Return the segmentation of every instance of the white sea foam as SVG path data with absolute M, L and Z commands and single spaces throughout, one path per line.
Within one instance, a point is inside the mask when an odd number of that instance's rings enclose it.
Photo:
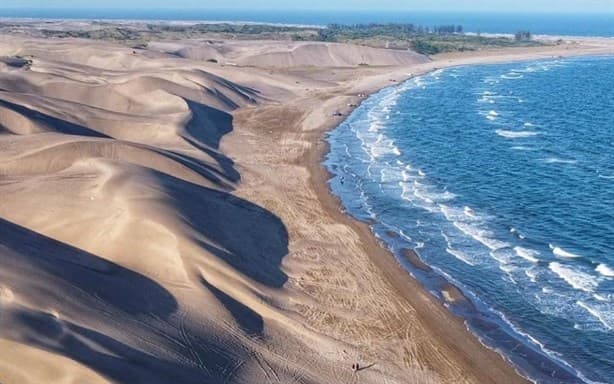
M 582 301 L 577 301 L 576 304 L 584 309 L 591 315 L 599 321 L 606 329 L 610 330 L 614 330 L 614 315 L 611 313 L 602 312 L 586 303 Z
M 531 249 L 518 246 L 517 245 L 514 249 L 515 253 L 520 257 L 528 261 L 535 263 L 539 262 L 539 260 L 536 256 L 540 254 L 538 251 Z
M 614 300 L 614 294 L 604 294 L 606 295 L 596 293 L 592 296 L 597 300 L 603 302 L 610 302 L 610 301 Z
M 446 219 L 451 222 L 458 221 L 464 221 L 465 217 L 464 212 L 462 212 L 458 209 L 454 207 L 443 204 L 439 204 L 439 208 Z
M 515 235 L 520 239 L 522 240 L 525 239 L 525 236 L 520 233 L 519 233 L 517 229 L 512 227 L 510 230 L 511 233 Z
M 565 258 L 578 258 L 582 256 L 570 252 L 552 244 L 549 244 L 549 247 L 554 255 Z
M 405 239 L 406 241 L 411 242 L 413 241 L 411 237 L 409 235 L 405 234 L 403 230 L 399 230 L 398 232 L 401 238 Z
M 514 260 L 510 251 L 504 247 L 491 251 L 489 254 L 492 258 L 496 260 L 501 264 L 509 264 Z
M 520 74 L 512 73 L 508 73 L 510 74 L 506 74 L 499 76 L 503 79 L 509 80 L 513 80 L 522 79 L 524 76 Z
M 488 231 L 479 228 L 473 225 L 462 222 L 456 221 L 452 224 L 462 232 L 485 246 L 491 250 L 495 250 L 511 246 L 508 243 L 492 238 L 492 233 Z
M 531 131 L 515 131 L 499 129 L 495 131 L 498 135 L 507 138 L 522 138 L 531 137 L 539 135 L 539 132 Z
M 370 154 L 375 158 L 377 158 L 386 155 L 400 155 L 400 151 L 396 145 L 394 144 L 394 140 L 387 138 L 384 134 L 379 134 L 375 142 L 374 142 L 369 146 Z
M 515 150 L 524 151 L 532 151 L 535 149 L 525 146 L 512 146 L 511 148 Z
M 534 124 L 533 124 L 529 122 L 525 122 L 524 125 L 526 127 L 534 127 Z
M 556 163 L 565 164 L 574 164 L 578 161 L 577 160 L 567 159 L 558 158 L 554 157 L 549 157 L 541 160 L 545 162 L 545 163 L 556 164 Z
M 463 209 L 464 214 L 469 217 L 474 218 L 476 217 L 475 213 L 470 207 L 466 206 Z
M 525 269 L 525 274 L 529 279 L 532 282 L 536 282 L 538 274 L 538 272 L 536 268 Z
M 446 252 L 453 256 L 459 260 L 471 266 L 472 266 L 476 265 L 474 263 L 469 256 L 462 252 L 458 250 L 455 250 L 450 248 L 446 248 Z
M 488 114 L 489 116 L 493 116 L 496 117 L 500 115 L 495 111 L 493 110 L 489 111 Z
M 574 269 L 557 262 L 551 262 L 548 268 L 575 289 L 587 292 L 593 292 L 598 287 L 599 283 L 596 278 L 586 273 Z
M 613 269 L 607 265 L 602 263 L 597 266 L 595 270 L 603 276 L 608 277 L 614 277 L 614 269 Z
M 383 167 L 380 171 L 380 179 L 381 183 L 383 183 L 398 182 L 399 180 L 402 176 L 402 171 L 400 172 L 397 168 L 389 166 L 385 166 L 387 167 Z

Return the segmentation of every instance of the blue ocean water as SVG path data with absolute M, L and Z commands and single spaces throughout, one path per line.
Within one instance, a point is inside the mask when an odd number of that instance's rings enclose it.
M 486 344 L 501 352 L 530 378 L 540 383 L 614 383 L 614 57 L 593 57 L 449 68 L 418 77 L 369 97 L 329 136 L 330 152 L 324 163 L 334 176 L 329 184 L 349 214 L 370 223 L 375 234 L 396 254 L 398 260 L 437 297 L 444 301 L 441 289 L 446 281 L 459 287 L 472 304 L 449 305 L 450 309 L 467 320 L 468 327 Z M 414 249 L 433 271 L 416 268 L 404 257 L 403 249 Z
M 411 23 L 428 26 L 447 24 L 462 24 L 467 32 L 514 33 L 519 30 L 529 30 L 535 34 L 569 35 L 578 36 L 603 36 L 614 37 L 614 2 L 609 12 L 601 13 L 519 13 L 455 12 L 402 11 L 294 10 L 254 10 L 160 9 L 105 9 L 31 8 L 25 7 L 16 9 L 0 8 L 0 17 L 19 18 L 96 19 L 174 20 L 229 21 L 244 21 L 266 23 L 317 25 L 323 26 L 332 23 L 350 24 L 365 23 Z

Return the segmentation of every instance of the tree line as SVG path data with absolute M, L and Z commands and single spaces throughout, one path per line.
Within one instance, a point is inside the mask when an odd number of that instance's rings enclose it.
M 341 38 L 346 39 L 353 39 L 368 38 L 376 36 L 386 36 L 402 40 L 411 38 L 416 36 L 433 34 L 442 36 L 445 35 L 462 34 L 464 30 L 463 25 L 452 25 L 424 26 L 411 23 L 390 23 L 384 24 L 371 23 L 367 24 L 355 24 L 351 25 L 335 24 L 330 24 L 325 28 L 318 30 L 318 36 L 321 41 L 335 41 Z

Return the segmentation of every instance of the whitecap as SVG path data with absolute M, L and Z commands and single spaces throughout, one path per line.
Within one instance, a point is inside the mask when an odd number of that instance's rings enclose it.
M 462 222 L 456 221 L 452 224 L 462 232 L 485 246 L 491 250 L 495 250 L 511 246 L 508 243 L 492 238 L 492 233 L 488 231 L 480 229 L 473 225 Z
M 614 277 L 614 269 L 613 269 L 607 265 L 602 263 L 603 264 L 600 264 L 594 269 L 603 276 L 608 277 Z
M 516 254 L 520 257 L 528 261 L 535 263 L 539 262 L 539 260 L 536 256 L 540 254 L 538 251 L 531 249 L 518 246 L 517 246 L 513 248 Z
M 375 142 L 369 145 L 369 151 L 371 155 L 375 158 L 381 157 L 381 156 L 394 154 L 395 155 L 400 155 L 400 151 L 396 145 L 394 144 L 394 140 L 388 138 L 382 134 L 379 134 Z
M 596 300 L 604 302 L 608 302 L 611 301 L 613 297 L 612 294 L 603 295 L 599 294 L 594 294 L 593 296 Z
M 475 213 L 470 207 L 466 206 L 463 209 L 464 214 L 469 217 L 474 218 L 476 217 Z
M 381 183 L 398 182 L 400 177 L 403 177 L 402 173 L 398 169 L 393 167 L 387 166 L 388 167 L 383 167 L 380 171 L 380 179 Z
M 525 270 L 525 274 L 529 279 L 530 281 L 535 283 L 537 279 L 538 273 L 537 269 L 533 268 L 532 268 Z
M 531 131 L 515 131 L 499 129 L 495 131 L 498 135 L 507 138 L 523 138 L 535 136 L 539 135 L 539 132 Z
M 441 211 L 447 220 L 451 222 L 458 221 L 466 221 L 466 216 L 464 212 L 459 209 L 455 207 L 449 206 L 443 204 L 439 204 L 439 207 Z
M 525 146 L 513 146 L 510 148 L 514 150 L 525 151 L 534 151 L 535 149 Z
M 471 261 L 469 256 L 462 252 L 458 250 L 455 250 L 450 248 L 446 248 L 446 252 L 461 261 L 471 266 L 472 266 L 476 265 Z
M 582 256 L 570 252 L 559 247 L 551 244 L 549 244 L 549 247 L 554 255 L 565 258 L 578 258 Z
M 577 160 L 567 159 L 558 158 L 554 157 L 549 157 L 549 158 L 542 159 L 545 163 L 554 164 L 560 163 L 561 164 L 574 164 L 578 161 Z
M 614 319 L 610 314 L 604 313 L 582 301 L 577 301 L 576 304 L 587 311 L 591 315 L 599 321 L 603 326 L 609 330 L 614 330 Z
M 499 76 L 503 79 L 509 80 L 513 80 L 522 79 L 524 76 L 520 74 L 512 73 L 508 73 L 510 74 L 506 74 Z
M 548 268 L 575 289 L 580 290 L 587 292 L 593 292 L 597 288 L 599 284 L 598 280 L 594 277 L 588 274 L 563 265 L 563 264 L 556 262 L 551 262 Z

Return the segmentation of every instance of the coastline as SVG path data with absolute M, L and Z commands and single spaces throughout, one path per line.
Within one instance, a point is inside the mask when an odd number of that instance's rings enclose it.
M 333 194 L 327 182 L 332 176 L 322 163 L 330 149 L 325 137 L 327 133 L 336 128 L 340 124 L 332 122 L 323 126 L 313 148 L 306 156 L 302 163 L 309 171 L 312 187 L 327 212 L 337 221 L 349 226 L 359 234 L 361 243 L 371 260 L 399 296 L 408 302 L 416 311 L 421 322 L 426 325 L 433 338 L 446 341 L 456 356 L 463 357 L 463 363 L 473 372 L 479 372 L 480 382 L 527 382 L 528 380 L 505 356 L 482 343 L 467 327 L 463 318 L 455 315 L 433 296 L 399 263 L 394 255 L 375 237 L 368 223 L 362 222 L 343 212 L 340 200 Z M 609 55 L 614 54 L 612 47 L 603 50 L 545 51 L 518 54 L 509 51 L 497 52 L 487 52 L 485 56 L 465 55 L 442 55 L 425 66 L 411 66 L 414 72 L 410 75 L 394 82 L 406 81 L 416 76 L 424 75 L 436 70 L 458 66 L 502 63 L 537 60 L 550 58 Z M 409 250 L 408 261 L 416 268 L 429 268 L 419 258 L 413 250 Z M 457 287 L 449 283 L 449 288 L 444 288 L 445 294 L 452 296 L 452 301 L 459 296 L 464 297 Z M 381 87 L 375 86 L 365 91 L 368 97 L 382 89 L 397 85 L 383 82 Z M 354 107 L 345 114 L 344 119 L 353 111 Z M 338 107 L 342 108 L 343 104 L 339 102 Z
M 0 381 L 8 383 L 67 381 L 110 382 L 207 382 L 387 383 L 462 384 L 527 382 L 500 354 L 483 346 L 464 324 L 421 285 L 374 236 L 368 224 L 347 216 L 329 187 L 323 159 L 329 149 L 325 137 L 368 95 L 417 75 L 452 66 L 528 60 L 561 56 L 614 54 L 614 40 L 591 39 L 549 47 L 472 52 L 427 58 L 416 54 L 341 44 L 265 41 L 218 41 L 210 46 L 189 39 L 136 50 L 114 42 L 1 35 L 0 56 L 29 58 L 17 67 L 0 62 L 3 85 L 0 102 L 0 170 L 0 208 L 0 258 L 1 262 L 0 309 L 8 314 L 0 319 L 0 346 L 20 346 L 17 355 L 0 357 Z M 452 302 L 462 295 L 451 285 L 442 288 Z M 418 268 L 429 268 L 408 250 Z M 207 61 L 216 53 L 224 62 Z M 373 65 L 361 65 L 367 56 Z M 358 361 L 363 369 L 350 369 Z

